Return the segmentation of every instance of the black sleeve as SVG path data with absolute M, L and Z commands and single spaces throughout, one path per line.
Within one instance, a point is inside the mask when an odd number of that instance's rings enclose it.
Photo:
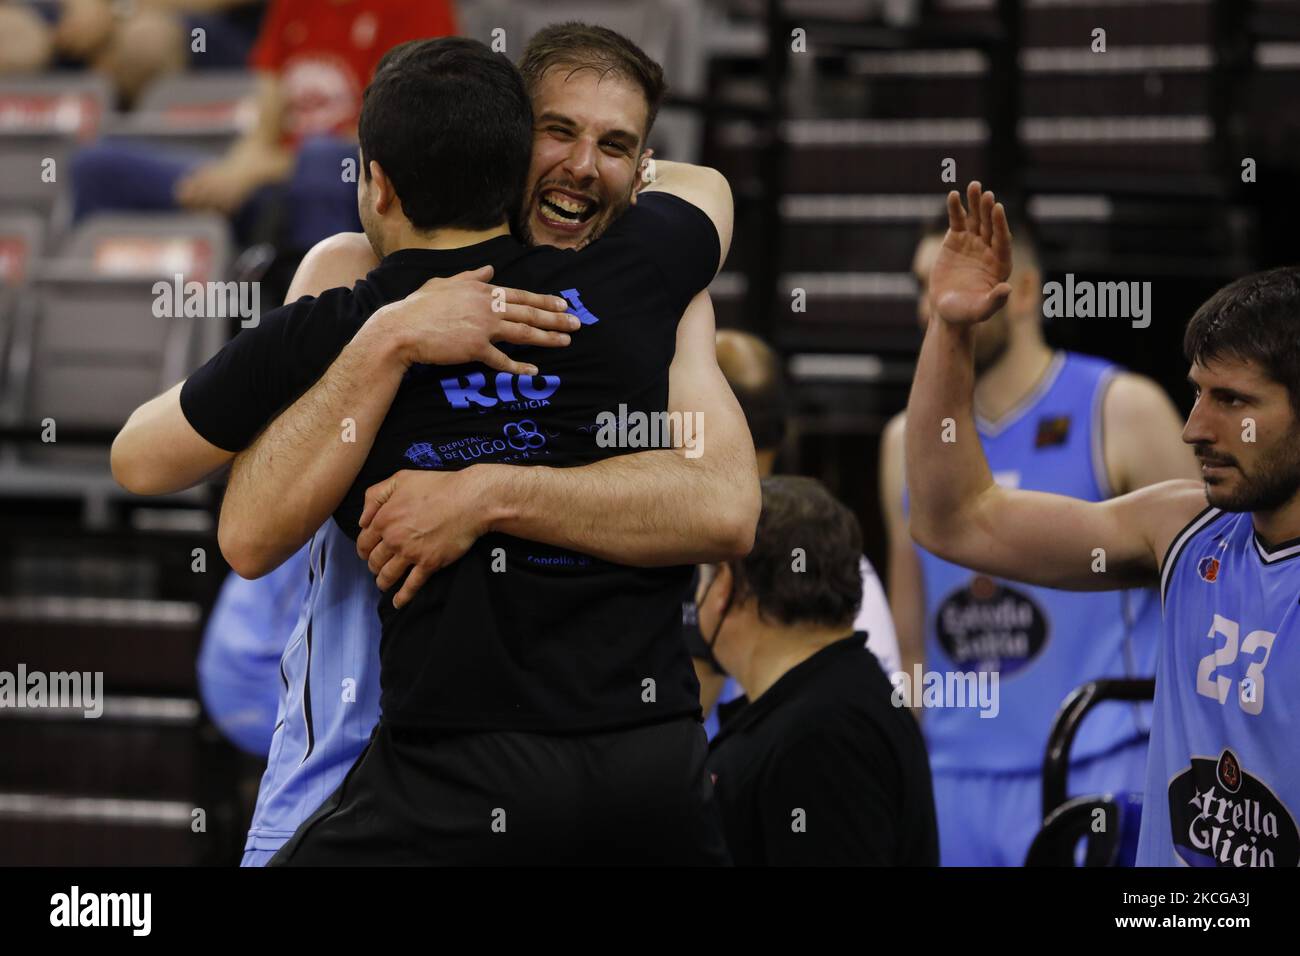
M 881 866 L 896 865 L 901 841 L 898 792 L 900 776 L 889 749 L 876 727 L 857 725 L 848 740 L 848 731 L 813 732 L 783 749 L 768 768 L 759 796 L 764 845 L 769 865 L 819 866 Z
M 257 325 L 243 330 L 186 380 L 180 394 L 181 409 L 191 426 L 207 441 L 230 452 L 242 451 L 268 422 L 319 378 L 361 325 L 351 290 L 332 289 L 317 298 L 307 297 L 263 315 Z
M 615 230 L 636 242 L 659 268 L 670 295 L 683 309 L 694 296 L 709 285 L 718 269 L 721 252 L 720 238 L 712 221 L 701 209 L 678 197 L 664 192 L 656 191 L 640 194 L 636 203 L 608 232 L 614 234 Z

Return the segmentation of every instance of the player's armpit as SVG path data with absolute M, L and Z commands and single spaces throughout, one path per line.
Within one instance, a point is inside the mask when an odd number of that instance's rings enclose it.
M 114 479 L 126 490 L 139 495 L 157 495 L 174 493 L 196 485 L 229 463 L 235 454 L 206 441 L 190 424 L 180 406 L 180 393 L 184 382 L 179 384 L 137 408 L 129 418 L 113 442 L 110 455 L 110 465 Z
M 1148 378 L 1130 373 L 1117 375 L 1107 390 L 1102 410 L 1104 457 L 1107 471 L 1114 493 L 1120 494 L 1162 481 L 1180 478 L 1194 480 L 1199 479 L 1199 469 L 1191 447 L 1182 441 L 1183 420 L 1170 398 L 1158 384 Z
M 991 486 L 979 495 L 965 513 L 955 516 L 947 528 L 932 528 L 920 533 L 913 522 L 913 536 L 922 546 L 948 561 L 992 575 L 1065 590 L 1106 590 L 1156 585 L 1165 550 L 1179 531 L 1206 506 L 1203 490 L 1197 482 L 1178 480 L 1153 485 L 1107 501 L 1091 502 L 1060 495 Z

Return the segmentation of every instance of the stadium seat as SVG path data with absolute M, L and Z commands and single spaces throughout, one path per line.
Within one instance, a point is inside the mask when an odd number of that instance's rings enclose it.
M 1119 702 L 1145 702 L 1153 699 L 1155 686 L 1154 678 L 1116 678 L 1090 681 L 1076 689 L 1061 706 L 1050 730 L 1042 775 L 1042 801 L 1043 823 L 1026 856 L 1025 866 L 1072 866 L 1077 865 L 1118 867 L 1134 865 L 1143 798 L 1143 794 L 1124 792 L 1100 795 L 1085 795 L 1070 799 L 1066 797 L 1072 744 L 1085 717 L 1101 704 Z M 1081 840 L 1086 840 L 1086 847 L 1081 857 L 1078 849 Z
M 231 322 L 218 318 L 156 316 L 157 282 L 166 282 L 169 305 L 176 280 L 210 282 L 223 278 L 229 268 L 230 250 L 226 225 L 216 217 L 183 215 L 97 217 L 82 225 L 63 245 L 58 258 L 41 264 L 34 277 L 31 307 L 16 314 L 11 339 L 9 369 L 0 403 L 0 425 L 27 432 L 27 440 L 6 449 L 0 468 L 0 494 L 28 498 L 81 498 L 91 524 L 106 522 L 108 501 L 131 498 L 113 482 L 108 469 L 107 442 L 137 405 L 176 383 L 228 338 Z M 34 441 L 51 419 L 55 425 L 56 443 Z M 201 501 L 204 493 L 196 489 L 178 496 L 178 500 Z
M 1088 867 L 1131 867 L 1135 865 L 1142 808 L 1142 794 L 1118 793 L 1074 798 L 1053 810 L 1030 846 L 1024 865 L 1028 867 L 1058 866 L 1069 867 L 1081 864 Z M 1086 841 L 1081 855 L 1079 845 L 1081 841 Z
M 144 142 L 166 148 L 176 148 L 216 155 L 224 152 L 236 138 L 256 120 L 254 97 L 256 85 L 255 73 L 243 70 L 215 70 L 168 76 L 156 82 L 143 95 L 133 112 L 113 117 L 105 130 L 106 137 Z
M 106 80 L 88 72 L 0 80 L 0 209 L 19 207 L 48 215 L 51 238 L 56 236 L 69 224 L 71 211 L 68 195 L 71 174 L 68 160 L 74 148 L 98 138 L 109 112 L 110 92 Z

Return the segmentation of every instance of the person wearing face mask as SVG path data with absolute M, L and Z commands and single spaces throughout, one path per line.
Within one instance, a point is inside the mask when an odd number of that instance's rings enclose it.
M 938 865 L 938 835 L 928 762 L 921 733 L 906 707 L 895 706 L 892 686 L 861 632 L 852 629 L 864 593 L 858 565 L 863 540 L 857 518 L 816 480 L 781 475 L 762 480 L 762 508 L 753 548 L 745 558 L 703 567 L 697 591 L 699 628 L 717 661 L 739 681 L 751 703 L 724 726 L 711 745 L 708 762 L 728 848 L 736 865 Z

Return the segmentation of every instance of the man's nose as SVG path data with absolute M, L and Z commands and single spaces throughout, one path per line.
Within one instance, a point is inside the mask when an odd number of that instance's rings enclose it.
M 576 181 L 591 179 L 595 173 L 595 144 L 585 140 L 580 139 L 575 141 L 566 158 L 564 166 L 570 177 Z
M 1188 444 L 1201 444 L 1214 445 L 1215 437 L 1208 413 L 1202 409 L 1201 400 L 1198 398 L 1189 414 L 1182 433 L 1182 440 Z

